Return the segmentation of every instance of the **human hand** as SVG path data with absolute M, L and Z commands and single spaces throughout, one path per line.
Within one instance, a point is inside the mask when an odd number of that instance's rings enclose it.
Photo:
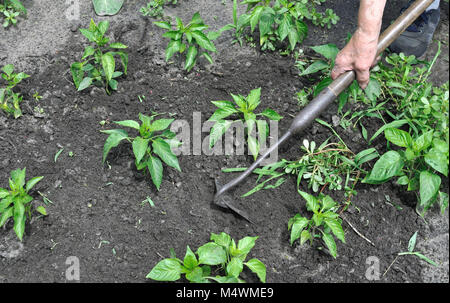
M 370 77 L 370 69 L 375 66 L 380 58 L 375 58 L 377 53 L 377 49 L 378 35 L 374 36 L 366 33 L 359 28 L 348 43 L 338 54 L 336 58 L 334 67 L 331 74 L 332 79 L 335 79 L 345 72 L 354 70 L 356 74 L 356 78 L 361 88 L 365 89 L 369 83 Z

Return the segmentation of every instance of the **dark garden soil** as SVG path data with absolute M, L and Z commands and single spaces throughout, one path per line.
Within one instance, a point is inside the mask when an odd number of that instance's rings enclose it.
M 62 20 L 61 30 L 66 36 L 58 42 L 59 36 L 42 29 L 42 48 L 36 47 L 35 38 L 28 35 L 32 48 L 11 47 L 14 35 L 21 35 L 21 28 L 31 28 L 33 20 L 56 15 L 55 9 L 43 10 L 44 5 L 23 1 L 29 8 L 30 17 L 20 22 L 17 29 L 8 31 L 0 30 L 0 65 L 13 63 L 32 76 L 17 87 L 25 96 L 22 106 L 25 115 L 17 120 L 0 113 L 0 187 L 6 187 L 10 170 L 27 167 L 27 177 L 44 176 L 33 195 L 39 201 L 43 201 L 37 190 L 54 203 L 47 206 L 48 217 L 36 217 L 26 225 L 26 234 L 22 243 L 17 240 L 10 221 L 0 232 L 0 282 L 66 282 L 67 257 L 74 256 L 80 260 L 82 282 L 149 282 L 144 277 L 162 257 L 169 257 L 169 249 L 173 248 L 182 257 L 187 244 L 194 249 L 207 242 L 211 233 L 227 232 L 236 240 L 248 235 L 259 237 L 251 254 L 267 264 L 267 282 L 367 282 L 368 257 L 376 257 L 380 262 L 380 282 L 448 282 L 448 211 L 442 217 L 436 208 L 429 212 L 426 224 L 414 211 L 415 197 L 392 183 L 378 186 L 356 185 L 357 195 L 346 217 L 357 230 L 373 242 L 375 247 L 355 233 L 347 223 L 343 223 L 347 244 L 338 243 L 338 256 L 336 260 L 316 247 L 289 245 L 288 220 L 299 212 L 306 215 L 304 203 L 296 192 L 295 179 L 290 179 L 278 189 L 261 191 L 247 198 L 239 197 L 254 186 L 256 179 L 253 175 L 233 192 L 236 206 L 249 213 L 255 224 L 251 224 L 212 205 L 215 176 L 225 183 L 234 175 L 222 173 L 221 168 L 249 166 L 253 161 L 249 156 L 183 155 L 179 158 L 182 173 L 166 167 L 159 193 L 148 178 L 136 171 L 130 145 L 122 144 L 113 150 L 108 158 L 109 165 L 102 165 L 102 151 L 106 136 L 99 130 L 115 128 L 109 121 L 137 119 L 139 113 L 162 112 L 173 113 L 175 118 L 188 121 L 192 128 L 193 112 L 200 112 L 205 122 L 213 112 L 212 100 L 229 100 L 230 93 L 247 95 L 251 89 L 262 87 L 261 108 L 271 107 L 284 116 L 279 125 L 280 134 L 287 129 L 298 108 L 295 93 L 312 83 L 299 77 L 292 58 L 268 53 L 246 46 L 231 45 L 231 34 L 225 34 L 217 40 L 218 52 L 213 66 L 201 61 L 189 75 L 182 70 L 180 62 L 164 63 L 165 41 L 160 38 L 161 31 L 148 20 L 139 16 L 138 10 L 146 1 L 128 1 L 118 16 L 111 17 L 110 35 L 129 46 L 129 74 L 119 80 L 119 90 L 110 96 L 97 87 L 78 93 L 71 80 L 69 65 L 80 58 L 86 42 L 77 29 L 86 27 L 91 16 L 97 21 L 107 19 L 95 17 L 89 1 L 82 1 L 81 19 L 76 22 Z M 327 1 L 342 19 L 337 27 L 328 31 L 312 29 L 305 45 L 315 45 L 327 42 L 343 46 L 347 33 L 354 31 L 357 8 L 354 1 Z M 199 9 L 207 24 L 217 28 L 231 21 L 231 1 L 200 1 L 183 1 L 167 10 L 171 15 L 190 16 Z M 300 143 L 305 138 L 321 143 L 332 135 L 328 129 L 316 124 L 304 133 L 290 140 L 279 152 L 279 158 L 295 159 L 301 156 Z M 407 251 L 409 238 L 419 229 L 418 248 L 441 266 L 436 269 L 412 256 L 399 257 L 389 269 L 398 252 Z M 337 132 L 355 153 L 368 147 L 358 130 L 345 130 L 336 126 Z M 437 68 L 446 72 L 433 76 L 437 85 L 448 80 L 448 46 L 445 47 Z M 398 15 L 402 1 L 390 1 L 385 18 L 386 24 Z M 443 10 L 439 38 L 448 43 L 448 12 Z M 336 120 L 337 105 L 332 105 L 320 118 L 331 123 Z M 370 136 L 382 125 L 375 121 L 365 120 Z M 257 282 L 254 275 L 244 270 L 243 277 L 248 282 Z M 386 149 L 382 139 L 371 144 L 381 152 Z M 40 102 L 33 101 L 32 94 L 37 91 L 44 97 Z M 141 203 L 148 195 L 154 201 L 155 207 Z M 342 193 L 326 192 L 337 200 L 342 199 Z M 61 148 L 65 148 L 55 163 L 54 156 Z M 44 111 L 39 114 L 33 109 L 39 105 Z M 143 95 L 147 97 L 141 103 L 137 97 Z M 203 131 L 202 140 L 209 134 Z M 33 16 L 33 5 L 38 16 Z M 99 121 L 108 121 L 103 127 Z

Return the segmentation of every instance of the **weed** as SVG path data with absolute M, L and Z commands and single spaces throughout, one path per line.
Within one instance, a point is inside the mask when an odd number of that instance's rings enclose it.
M 238 241 L 238 244 L 227 234 L 223 232 L 220 234 L 211 233 L 210 241 L 197 249 L 196 255 L 187 245 L 186 253 L 183 260 L 178 259 L 173 251 L 171 253 L 171 258 L 165 259 L 159 262 L 146 277 L 158 281 L 175 281 L 181 279 L 181 274 L 185 274 L 186 279 L 193 283 L 206 283 L 210 280 L 222 283 L 231 283 L 246 282 L 239 277 L 244 268 L 244 265 L 257 275 L 261 282 L 266 282 L 266 266 L 259 260 L 254 258 L 246 262 L 247 256 L 253 247 L 258 237 L 246 237 Z M 215 277 L 211 276 L 212 269 L 211 266 L 218 266 L 225 272 L 225 276 L 216 275 Z
M 80 31 L 90 42 L 95 44 L 95 47 L 89 45 L 85 49 L 81 62 L 76 62 L 72 64 L 70 68 L 74 83 L 78 91 L 84 90 L 93 84 L 103 86 L 108 94 L 110 94 L 110 89 L 117 90 L 118 85 L 117 78 L 127 73 L 128 59 L 128 54 L 123 51 L 111 51 L 111 49 L 124 49 L 128 47 L 120 42 L 109 43 L 109 38 L 104 36 L 109 26 L 109 21 L 101 21 L 97 26 L 91 18 L 89 29 L 80 29 Z M 116 71 L 115 55 L 119 57 L 123 68 L 123 72 Z

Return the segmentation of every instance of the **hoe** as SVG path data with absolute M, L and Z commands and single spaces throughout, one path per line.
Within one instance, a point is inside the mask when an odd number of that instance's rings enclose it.
M 355 71 L 350 71 L 343 74 L 335 80 L 316 97 L 301 111 L 296 116 L 286 133 L 247 169 L 228 183 L 222 186 L 215 179 L 216 191 L 214 198 L 214 204 L 223 209 L 230 210 L 252 223 L 248 215 L 243 211 L 235 207 L 232 203 L 232 198 L 225 193 L 239 184 L 257 168 L 263 160 L 284 143 L 293 135 L 302 131 L 312 123 L 337 97 L 342 92 L 355 80 Z M 379 39 L 377 51 L 377 57 L 409 26 L 419 17 L 434 0 L 417 0 L 392 24 L 383 32 Z

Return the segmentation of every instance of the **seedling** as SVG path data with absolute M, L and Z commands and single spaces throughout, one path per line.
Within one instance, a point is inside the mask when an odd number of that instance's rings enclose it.
M 14 65 L 8 64 L 3 67 L 1 76 L 7 83 L 7 88 L 0 88 L 0 108 L 8 114 L 13 114 L 15 119 L 22 116 L 22 112 L 20 108 L 20 104 L 24 98 L 18 93 L 14 93 L 13 88 L 18 84 L 24 79 L 31 77 L 23 72 L 18 73 L 14 73 Z
M 0 188 L 0 227 L 6 224 L 9 218 L 13 217 L 14 223 L 14 230 L 18 238 L 22 241 L 25 229 L 25 224 L 27 215 L 31 220 L 31 210 L 33 197 L 28 194 L 31 189 L 40 181 L 44 178 L 42 176 L 33 178 L 25 183 L 26 168 L 22 169 L 18 169 L 11 172 L 9 182 L 10 190 Z M 45 208 L 40 206 L 35 209 L 43 215 L 47 215 Z
M 0 20 L 2 16 L 4 20 L 2 25 L 5 28 L 12 25 L 16 25 L 18 20 L 17 19 L 20 15 L 21 14 L 27 15 L 27 11 L 23 4 L 18 0 L 4 0 L 2 1 L 0 0 L 0 13 Z
M 104 36 L 109 26 L 109 21 L 101 21 L 97 26 L 91 18 L 89 29 L 80 29 L 80 31 L 90 42 L 95 44 L 95 47 L 90 45 L 86 47 L 80 63 L 76 62 L 72 64 L 70 68 L 74 83 L 79 92 L 87 88 L 92 84 L 104 87 L 108 95 L 111 93 L 109 89 L 117 90 L 118 84 L 117 78 L 127 73 L 128 61 L 128 54 L 121 50 L 128 47 L 120 42 L 109 43 L 110 39 Z M 116 61 L 115 57 L 119 57 L 123 68 L 123 72 L 116 71 Z M 111 51 L 117 49 L 121 51 Z
M 153 0 L 149 2 L 148 2 L 146 7 L 142 7 L 140 11 L 141 12 L 143 16 L 149 16 L 155 18 L 164 19 L 165 17 L 164 10 L 164 6 L 169 5 L 176 5 L 178 1 L 179 0 Z
M 430 259 L 422 254 L 422 253 L 415 251 L 414 251 L 417 239 L 418 232 L 416 231 L 410 239 L 409 242 L 408 246 L 408 250 L 409 251 L 405 252 L 398 253 L 398 256 L 407 255 L 414 255 L 436 267 L 438 266 L 435 262 Z
M 241 15 L 238 20 L 236 31 L 240 33 L 249 26 L 253 33 L 257 26 L 259 27 L 260 41 L 261 49 L 274 51 L 277 47 L 277 45 L 288 39 L 287 53 L 292 52 L 298 43 L 302 43 L 308 33 L 308 27 L 304 20 L 308 20 L 317 26 L 332 28 L 331 25 L 335 24 L 339 21 L 339 17 L 329 8 L 323 14 L 316 11 L 316 5 L 320 5 L 326 0 L 303 1 L 305 0 L 246 0 L 240 3 L 247 4 L 246 13 Z
M 236 283 L 245 281 L 239 277 L 244 268 L 244 265 L 257 275 L 261 282 L 265 283 L 266 279 L 266 266 L 259 260 L 254 258 L 246 262 L 247 256 L 253 248 L 258 237 L 246 237 L 238 241 L 238 244 L 227 234 L 223 232 L 220 234 L 211 233 L 210 242 L 198 248 L 196 254 L 187 246 L 186 253 L 183 260 L 178 259 L 173 251 L 171 258 L 165 259 L 159 262 L 146 277 L 158 281 L 175 281 L 180 279 L 182 274 L 185 274 L 185 278 L 192 283 L 206 283 L 210 280 L 220 283 Z M 212 269 L 211 266 L 215 266 L 224 271 L 225 276 L 216 275 L 215 277 L 211 276 Z
M 299 191 L 301 195 L 306 201 L 307 210 L 313 213 L 312 217 L 308 219 L 298 214 L 289 220 L 288 228 L 291 232 L 290 237 L 291 246 L 296 240 L 300 239 L 300 244 L 302 245 L 309 239 L 311 246 L 315 238 L 321 238 L 331 254 L 335 259 L 337 256 L 337 247 L 333 235 L 345 244 L 345 234 L 342 228 L 339 216 L 336 212 L 338 208 L 338 204 L 331 197 L 320 194 L 318 197 L 313 196 L 305 192 Z
M 174 140 L 175 134 L 167 129 L 175 119 L 164 119 L 154 120 L 156 116 L 161 115 L 156 113 L 151 116 L 147 116 L 140 113 L 139 118 L 142 124 L 132 120 L 128 120 L 113 122 L 116 124 L 134 129 L 139 131 L 139 135 L 135 137 L 130 137 L 127 131 L 121 129 L 105 130 L 100 131 L 109 135 L 104 145 L 103 156 L 103 163 L 105 163 L 108 154 L 112 148 L 117 146 L 121 141 L 125 140 L 132 144 L 132 147 L 135 158 L 135 164 L 138 170 L 143 170 L 148 169 L 153 182 L 159 191 L 163 176 L 163 167 L 162 162 L 171 167 L 181 171 L 177 157 L 173 153 L 171 149 L 171 144 L 179 144 Z
M 211 40 L 213 38 L 204 32 L 209 26 L 205 25 L 198 12 L 193 15 L 193 16 L 191 21 L 185 26 L 180 18 L 176 17 L 176 25 L 174 30 L 172 29 L 172 25 L 170 21 L 162 21 L 154 22 L 155 25 L 168 31 L 162 35 L 163 37 L 171 39 L 170 40 L 166 49 L 166 61 L 168 61 L 171 57 L 177 53 L 183 54 L 186 50 L 186 56 L 184 68 L 189 72 L 195 65 L 198 57 L 203 56 L 212 64 L 213 62 L 209 52 L 216 52 L 215 44 Z
M 256 160 L 260 150 L 260 143 L 252 133 L 254 129 L 257 129 L 260 141 L 265 141 L 269 133 L 269 128 L 267 123 L 263 120 L 257 120 L 257 116 L 262 116 L 267 118 L 270 120 L 279 121 L 283 117 L 269 107 L 260 114 L 255 114 L 254 111 L 260 103 L 261 88 L 258 88 L 251 91 L 247 97 L 231 94 L 234 101 L 234 103 L 230 101 L 211 101 L 218 108 L 209 119 L 208 121 L 216 121 L 210 132 L 210 147 L 214 146 L 232 124 L 233 120 L 223 120 L 233 115 L 237 115 L 244 124 L 247 135 L 247 140 L 249 151 Z

